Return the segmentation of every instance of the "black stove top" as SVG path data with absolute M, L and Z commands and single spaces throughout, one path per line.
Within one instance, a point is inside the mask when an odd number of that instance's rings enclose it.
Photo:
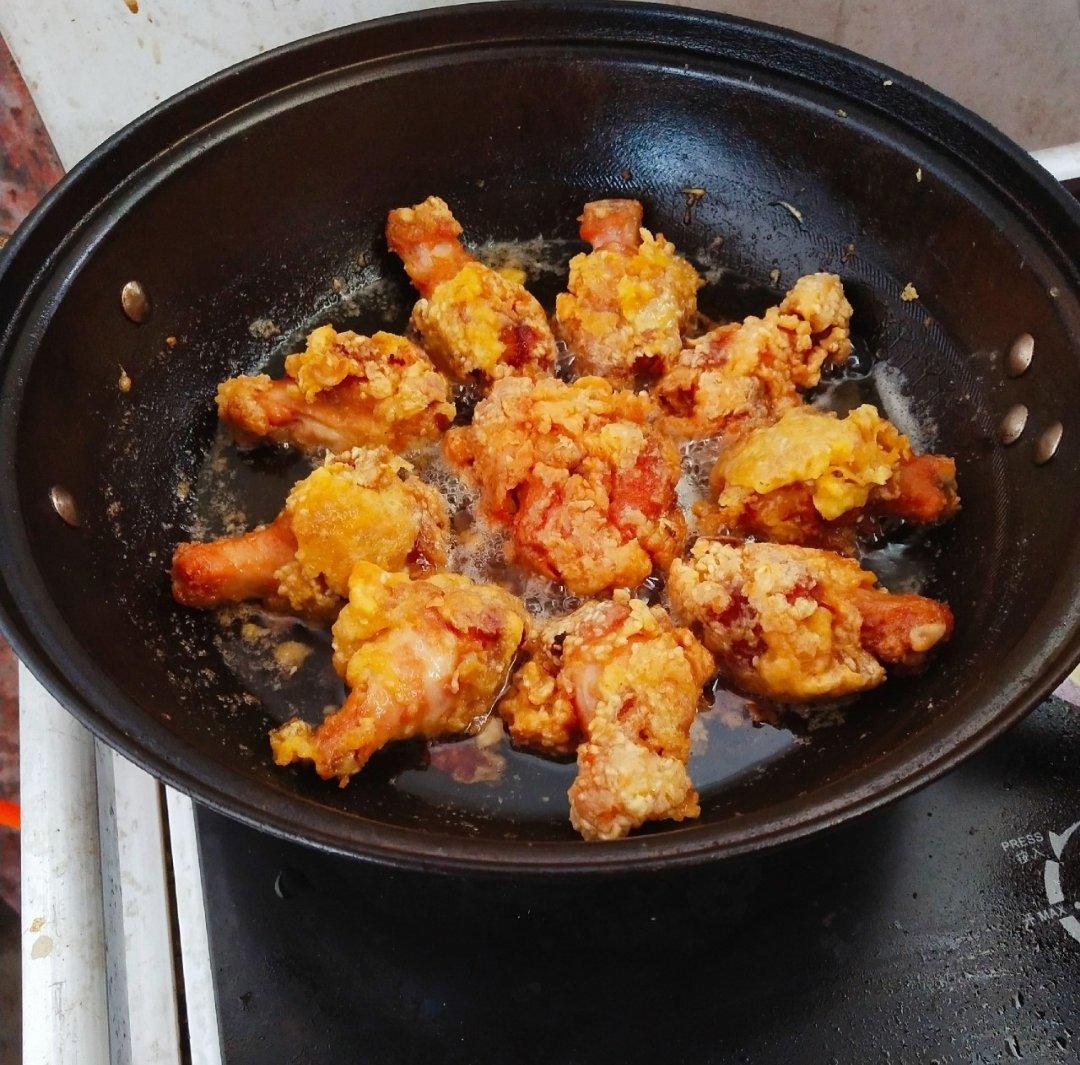
M 1053 698 L 985 752 L 922 792 L 826 836 L 770 855 L 681 872 L 559 882 L 481 881 L 397 872 L 287 844 L 200 808 L 198 822 L 209 931 L 225 1060 L 229 1065 L 329 1061 L 368 1063 L 692 1063 L 1048 1062 L 1080 1060 L 1080 725 L 1080 710 Z

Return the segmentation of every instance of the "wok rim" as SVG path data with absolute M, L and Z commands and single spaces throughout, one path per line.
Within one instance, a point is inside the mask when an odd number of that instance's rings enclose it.
M 906 754 L 909 741 L 875 766 L 854 771 L 871 778 L 845 787 L 843 780 L 822 786 L 823 793 L 791 815 L 769 814 L 761 831 L 740 833 L 738 817 L 715 823 L 693 823 L 603 846 L 580 841 L 477 840 L 355 818 L 293 793 L 248 778 L 188 744 L 155 720 L 142 716 L 149 729 L 126 729 L 91 678 L 75 680 L 36 640 L 34 620 L 16 606 L 11 590 L 22 578 L 0 564 L 0 627 L 18 656 L 56 699 L 95 735 L 148 772 L 214 810 L 255 828 L 326 851 L 397 867 L 444 873 L 500 875 L 653 871 L 765 851 L 838 827 L 933 782 L 1002 734 L 1044 700 L 1080 661 L 1080 612 L 1076 604 L 1059 619 L 1065 626 L 1034 680 L 997 710 L 988 702 L 953 729 L 969 728 L 960 738 L 927 735 Z M 891 80 L 897 100 L 910 97 L 916 104 L 960 122 L 1001 160 L 1002 156 L 1063 211 L 1072 225 L 1071 240 L 1080 238 L 1080 207 L 1038 163 L 996 129 L 955 102 L 906 75 L 833 45 L 790 31 L 718 13 L 640 3 L 593 4 L 584 0 L 515 0 L 509 3 L 480 3 L 401 14 L 334 29 L 252 57 L 187 88 L 128 124 L 79 162 L 37 206 L 0 255 L 0 282 L 18 287 L 20 295 L 0 338 L 0 368 L 9 358 L 25 304 L 49 276 L 62 244 L 40 259 L 28 248 L 102 166 L 123 153 L 145 151 L 139 141 L 166 118 L 230 83 L 251 82 L 249 103 L 307 78 L 259 87 L 259 77 L 296 56 L 347 38 L 369 38 L 426 22 L 466 28 L 476 16 L 503 23 L 485 31 L 488 40 L 525 44 L 530 40 L 512 33 L 514 21 L 523 16 L 549 19 L 551 35 L 535 42 L 680 48 L 699 56 L 692 34 L 723 29 L 837 64 L 878 81 Z M 972 168 L 1016 204 L 1020 191 L 993 179 L 977 161 L 939 141 L 936 145 Z M 158 153 L 151 149 L 113 185 L 106 199 L 128 183 Z M 588 36 L 558 25 L 559 15 L 590 18 Z M 37 267 L 27 282 L 12 276 L 20 256 L 29 254 Z M 1068 255 L 1055 234 L 1040 225 L 1041 236 L 1059 255 Z M 198 131 L 187 127 L 159 152 Z M 86 216 L 64 231 L 75 241 Z M 935 141 L 925 129 L 914 129 L 920 142 Z M 375 62 L 410 53 L 385 51 Z M 912 123 L 886 110 L 892 123 Z M 844 90 L 825 84 L 825 91 L 840 95 Z M 650 31 L 636 36 L 628 26 Z

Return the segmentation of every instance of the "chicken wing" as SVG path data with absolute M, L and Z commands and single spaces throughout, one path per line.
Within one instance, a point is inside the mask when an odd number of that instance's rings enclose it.
M 661 607 L 650 607 L 621 590 L 611 601 L 592 601 L 568 616 L 545 623 L 529 639 L 530 660 L 516 673 L 509 693 L 498 707 L 515 743 L 551 753 L 577 752 L 578 774 L 569 792 L 572 825 L 588 840 L 617 840 L 648 821 L 697 817 L 701 810 L 686 768 L 690 752 L 689 731 L 701 700 L 702 685 L 715 668 L 710 654 L 688 630 L 677 628 Z
M 859 532 L 872 531 L 878 518 L 891 515 L 919 523 L 931 523 L 950 518 L 959 507 L 953 459 L 936 455 L 915 456 L 907 439 L 871 405 L 866 403 L 842 418 L 807 406 L 790 409 L 773 424 L 755 430 L 724 448 L 711 474 L 711 486 L 717 501 L 696 506 L 702 532 L 814 546 L 853 554 Z
M 665 427 L 673 435 L 683 437 L 733 436 L 768 423 L 784 411 L 802 402 L 797 391 L 818 385 L 823 365 L 844 363 L 852 349 L 848 331 L 853 308 L 845 297 L 840 279 L 834 274 L 820 273 L 801 277 L 777 307 L 769 308 L 761 318 L 750 316 L 741 323 L 723 324 L 687 344 L 655 387 L 654 394 L 666 416 Z
M 536 376 L 554 372 L 557 354 L 554 338 L 541 305 L 520 283 L 478 262 L 460 245 L 461 228 L 444 201 L 432 196 L 417 205 L 390 211 L 385 232 L 390 249 L 402 258 L 406 270 L 422 297 L 414 307 L 411 320 L 429 354 L 457 378 L 490 380 L 508 373 Z
M 217 395 L 219 416 L 243 445 L 265 440 L 342 452 L 356 446 L 385 445 L 397 451 L 438 436 L 454 418 L 455 408 L 449 397 L 449 384 L 418 347 L 402 337 L 379 331 L 369 338 L 350 331 L 338 333 L 329 325 L 316 329 L 308 336 L 306 350 L 287 357 L 284 377 L 272 380 L 267 374 L 234 377 L 220 384 Z
M 659 374 L 673 363 L 681 348 L 685 334 L 697 317 L 696 294 L 703 282 L 691 264 L 676 254 L 673 244 L 641 227 L 643 208 L 637 200 L 612 200 L 588 202 L 580 219 L 580 237 L 592 245 L 593 251 L 575 256 L 570 263 L 567 291 L 557 296 L 555 317 L 558 331 L 574 358 L 577 372 L 604 376 L 620 386 L 632 385 L 637 374 Z
M 687 525 L 675 497 L 681 470 L 677 448 L 650 422 L 654 410 L 648 396 L 615 390 L 609 382 L 596 377 L 582 378 L 569 385 L 552 377 L 536 380 L 508 376 L 495 384 L 489 396 L 477 405 L 472 425 L 451 430 L 444 438 L 444 449 L 450 463 L 481 490 L 480 509 L 485 517 L 510 528 L 512 554 L 521 565 L 560 583 L 575 594 L 589 595 L 617 587 L 635 588 L 657 567 L 663 570 L 681 549 Z
M 876 687 L 886 678 L 885 667 L 906 672 L 919 668 L 930 650 L 950 636 L 954 622 L 946 604 L 914 594 L 894 595 L 876 586 L 876 577 L 853 560 L 828 552 L 809 548 L 761 543 L 732 544 L 701 539 L 694 545 L 689 561 L 678 560 L 671 566 L 668 588 L 675 614 L 701 634 L 702 641 L 717 657 L 721 676 L 744 692 L 779 701 L 808 701 L 833 698 Z
M 345 704 L 316 727 L 295 718 L 269 734 L 274 758 L 278 765 L 310 760 L 321 778 L 337 778 L 342 786 L 361 769 L 376 750 L 394 740 L 461 733 L 479 725 L 493 705 L 506 680 L 524 633 L 525 617 L 521 603 L 504 590 L 455 574 L 438 574 L 417 581 L 363 561 L 355 566 L 349 581 L 349 599 L 333 628 L 334 666 L 351 689 Z
M 324 464 L 294 486 L 279 517 L 269 525 L 237 537 L 179 544 L 172 559 L 172 587 L 175 600 L 188 607 L 209 608 L 228 602 L 259 598 L 272 609 L 280 609 L 318 618 L 333 616 L 347 594 L 350 571 L 358 561 L 369 561 L 390 570 L 428 571 L 445 563 L 449 520 L 445 502 L 437 490 L 417 479 L 408 463 L 384 448 L 358 448 L 338 456 L 329 456 Z

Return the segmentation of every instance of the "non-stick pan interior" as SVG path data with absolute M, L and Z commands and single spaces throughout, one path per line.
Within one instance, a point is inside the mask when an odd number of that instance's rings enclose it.
M 381 238 L 386 210 L 437 193 L 447 199 L 475 244 L 543 239 L 549 259 L 575 250 L 576 217 L 585 199 L 629 194 L 645 201 L 647 225 L 662 231 L 706 273 L 705 310 L 732 318 L 764 310 L 801 272 L 838 271 L 856 308 L 855 339 L 873 377 L 852 387 L 877 397 L 925 445 L 958 457 L 963 512 L 916 550 L 929 563 L 928 592 L 951 602 L 958 622 L 954 640 L 924 676 L 894 681 L 845 711 L 842 723 L 792 736 L 719 724 L 710 727 L 699 824 L 660 827 L 629 847 L 639 854 L 664 840 L 690 850 L 765 837 L 890 791 L 987 727 L 1053 666 L 1078 581 L 1075 534 L 1080 516 L 1080 388 L 1075 281 L 1045 234 L 988 177 L 874 108 L 786 75 L 782 48 L 766 66 L 647 47 L 585 47 L 557 41 L 428 52 L 355 65 L 268 94 L 179 139 L 99 205 L 37 286 L 5 370 L 5 575 L 29 646 L 67 672 L 71 702 L 94 706 L 91 721 L 149 766 L 234 812 L 349 850 L 459 856 L 494 841 L 517 861 L 524 842 L 573 841 L 564 798 L 572 769 L 513 754 L 501 784 L 461 784 L 413 751 L 386 754 L 344 789 L 271 764 L 265 731 L 289 712 L 316 713 L 337 694 L 317 652 L 290 681 L 237 660 L 237 645 L 211 618 L 175 607 L 168 593 L 167 564 L 177 540 L 272 516 L 296 473 L 296 456 L 257 452 L 211 468 L 216 383 L 281 359 L 312 325 L 328 320 L 364 331 L 403 327 L 412 294 Z M 1005 449 L 996 438 L 1000 418 L 1014 402 L 1029 406 L 1031 427 L 1019 444 Z M 1022 331 L 1035 337 L 1036 359 L 1024 377 L 1007 377 L 1002 354 Z M 136 326 L 120 312 L 120 287 L 137 278 L 153 301 L 149 320 Z M 1064 443 L 1050 464 L 1032 462 L 1037 431 L 1060 419 Z M 82 526 L 67 527 L 49 505 L 54 484 L 72 492 Z M 549 297 L 559 286 L 559 269 L 532 271 L 537 291 Z M 567 848 L 532 848 L 558 863 Z M 129 393 L 117 387 L 122 366 L 133 382 Z M 899 298 L 909 282 L 919 299 Z

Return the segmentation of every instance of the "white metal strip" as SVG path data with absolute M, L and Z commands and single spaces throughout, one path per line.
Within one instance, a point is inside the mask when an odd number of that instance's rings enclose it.
M 219 1036 L 218 1019 L 210 959 L 199 853 L 197 843 L 193 804 L 189 797 L 170 788 L 165 788 L 180 939 L 187 1021 L 192 1065 L 221 1065 L 222 1060 Z
M 173 942 L 170 927 L 171 909 L 165 859 L 162 787 L 155 779 L 101 743 L 96 745 L 102 881 L 104 908 L 111 1060 L 114 1065 L 181 1065 Z
M 109 1060 L 109 1043 L 94 742 L 89 733 L 57 704 L 22 665 L 19 672 L 22 832 L 22 863 L 21 878 L 23 931 L 22 984 L 24 1065 L 105 1065 Z
M 1080 178 L 1080 141 L 1074 143 L 1033 151 L 1032 156 L 1058 180 L 1062 182 Z

